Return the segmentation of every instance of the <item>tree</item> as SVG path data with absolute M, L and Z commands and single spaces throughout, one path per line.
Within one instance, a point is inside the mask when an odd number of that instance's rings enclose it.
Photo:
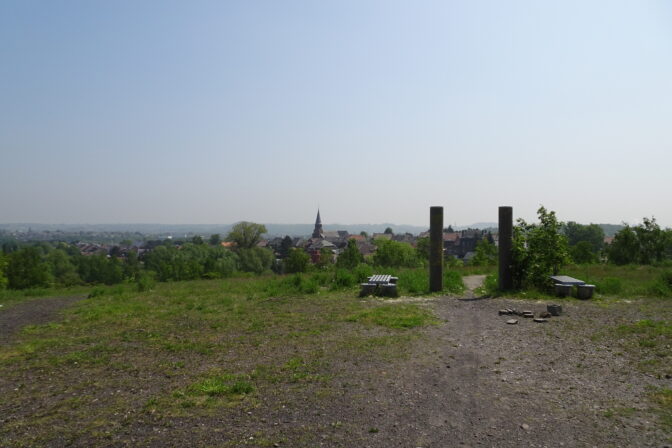
M 475 256 L 471 259 L 471 264 L 475 266 L 486 266 L 495 265 L 497 262 L 497 257 L 498 251 L 496 246 L 487 238 L 483 238 L 477 243 Z
M 47 265 L 41 261 L 40 250 L 34 247 L 28 247 L 9 254 L 7 270 L 8 286 L 13 289 L 24 289 L 34 287 L 46 287 L 49 283 L 49 270 Z
M 8 280 L 6 274 L 7 267 L 8 263 L 7 258 L 2 254 L 4 253 L 0 253 L 0 290 L 2 290 L 6 288 L 8 283 Z
M 354 269 L 359 263 L 363 262 L 363 257 L 359 250 L 357 246 L 356 240 L 350 239 L 347 244 L 347 246 L 342 253 L 338 257 L 336 263 L 337 267 L 341 268 L 350 269 Z
M 360 236 L 364 236 L 363 237 L 368 239 L 368 233 L 365 231 L 361 231 L 360 234 Z
M 240 260 L 239 265 L 240 270 L 247 272 L 251 272 L 261 274 L 270 269 L 275 259 L 273 252 L 265 248 L 257 247 L 250 248 L 243 248 L 236 250 Z
M 291 237 L 287 235 L 282 239 L 282 241 L 280 245 L 279 252 L 280 258 L 284 258 L 288 257 L 291 249 L 292 249 L 293 245 L 293 241 Z
M 392 235 L 394 233 L 391 227 L 387 227 L 384 231 L 384 234 L 388 234 Z
M 553 274 L 557 274 L 561 266 L 569 261 L 566 237 L 560 233 L 561 225 L 558 221 L 554 211 L 548 212 L 542 205 L 538 210 L 539 224 L 528 224 L 520 218 L 514 227 L 512 252 L 513 264 L 512 269 L 515 287 L 522 287 L 529 284 L 542 288 L 548 284 L 548 277 Z
M 81 279 L 77 272 L 77 268 L 68 255 L 63 249 L 57 249 L 52 251 L 47 255 L 45 260 L 49 266 L 53 277 L 56 283 L 65 286 L 72 286 L 81 283 Z
M 268 231 L 264 225 L 250 222 L 243 221 L 236 224 L 234 226 L 225 239 L 230 242 L 234 242 L 239 249 L 250 249 L 255 247 L 261 240 L 262 235 Z
M 287 273 L 300 273 L 305 272 L 308 268 L 310 260 L 310 257 L 303 249 L 294 248 L 290 250 L 288 257 L 284 261 L 284 271 Z
M 583 252 L 588 247 L 593 254 L 597 254 L 602 250 L 604 243 L 604 231 L 599 225 L 595 224 L 584 225 L 571 221 L 563 225 L 563 232 L 567 238 L 568 245 L 572 247 L 582 242 L 586 242 L 589 246 L 584 245 Z
M 417 239 L 416 248 L 416 253 L 419 260 L 423 263 L 428 263 L 429 261 L 430 245 L 430 241 L 429 237 L 423 237 Z
M 373 256 L 374 264 L 384 267 L 418 267 L 419 263 L 415 249 L 407 243 L 403 243 L 391 240 L 380 239 L 375 241 L 377 248 Z
M 573 246 L 569 246 L 569 251 L 572 259 L 574 263 L 581 264 L 590 264 L 598 262 L 598 258 L 597 254 L 593 252 L 593 247 L 589 241 L 581 241 Z
M 212 246 L 220 246 L 221 242 L 221 238 L 220 234 L 212 234 L 209 239 L 209 244 Z
M 199 235 L 196 235 L 191 238 L 191 243 L 195 245 L 200 245 L 204 244 L 204 242 L 203 238 Z
M 654 218 L 649 219 L 645 217 L 642 224 L 634 227 L 627 225 L 615 235 L 613 242 L 607 249 L 608 261 L 619 265 L 634 263 L 645 264 L 653 264 L 662 262 L 672 254 L 672 231 L 661 229 Z
M 319 258 L 316 263 L 316 266 L 322 269 L 326 269 L 327 268 L 334 263 L 334 254 L 332 250 L 326 247 L 320 249 Z

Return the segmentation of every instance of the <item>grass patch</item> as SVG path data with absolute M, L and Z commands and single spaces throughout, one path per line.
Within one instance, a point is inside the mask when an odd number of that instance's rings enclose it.
M 662 424 L 666 431 L 672 431 L 672 389 L 668 388 L 660 388 L 654 390 L 650 393 L 650 397 L 656 406 L 655 411 L 658 415 Z
M 353 314 L 348 317 L 346 321 L 362 323 L 366 325 L 374 325 L 396 329 L 405 329 L 425 326 L 437 322 L 433 315 L 428 311 L 414 304 L 400 304 L 396 305 L 384 305 L 361 311 Z
M 245 375 L 221 374 L 206 378 L 196 383 L 189 387 L 189 392 L 195 396 L 204 395 L 212 397 L 216 397 L 238 395 L 245 395 L 253 392 L 254 388 Z
M 431 321 L 428 312 L 398 304 L 376 311 L 378 304 L 358 299 L 355 289 L 332 289 L 333 271 L 293 276 L 269 275 L 183 282 L 158 283 L 149 290 L 139 292 L 133 284 L 98 288 L 93 297 L 77 302 L 63 311 L 57 323 L 28 326 L 19 334 L 15 343 L 0 347 L 0 375 L 7 387 L 0 391 L 6 401 L 12 403 L 11 422 L 4 427 L 1 438 L 11 438 L 17 446 L 43 446 L 54 440 L 78 440 L 83 429 L 89 430 L 90 445 L 103 445 L 112 437 L 123 437 L 125 415 L 137 415 L 141 418 L 198 417 L 215 413 L 225 418 L 230 409 L 242 405 L 254 407 L 272 397 L 273 402 L 292 402 L 298 393 L 309 393 L 304 399 L 318 399 L 335 394 L 330 360 L 391 360 L 398 353 L 405 353 L 417 334 L 411 329 Z M 209 370 L 214 366 L 226 366 L 226 372 Z M 42 410 L 40 416 L 31 411 L 37 406 Z M 365 325 L 351 325 L 350 319 Z M 58 418 L 58 436 L 54 431 Z M 99 435 L 96 428 L 106 428 Z

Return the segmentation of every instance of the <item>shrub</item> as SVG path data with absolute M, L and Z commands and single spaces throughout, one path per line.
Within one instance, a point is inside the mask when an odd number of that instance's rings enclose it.
M 443 289 L 448 292 L 458 294 L 464 292 L 464 286 L 461 275 L 457 272 L 452 270 L 445 270 L 443 274 Z
M 619 294 L 623 291 L 623 287 L 621 279 L 612 277 L 607 277 L 601 281 L 596 283 L 596 291 L 602 294 L 615 295 Z
M 367 281 L 369 277 L 373 275 L 373 269 L 369 264 L 361 263 L 355 267 L 352 272 L 356 279 L 357 283 L 362 283 Z
M 409 293 L 410 294 L 421 294 L 429 292 L 429 272 L 425 269 L 417 269 L 413 270 L 402 271 L 399 275 L 398 286 L 401 290 Z
M 156 281 L 156 274 L 152 271 L 145 271 L 138 275 L 136 282 L 136 287 L 139 292 L 145 292 L 150 290 L 155 287 Z
M 353 286 L 357 283 L 357 279 L 353 273 L 345 269 L 338 269 L 334 272 L 333 287 L 334 289 L 341 288 L 348 288 Z
M 296 248 L 292 248 L 290 252 L 288 257 L 283 261 L 284 265 L 284 271 L 287 273 L 299 273 L 306 272 L 308 268 L 310 260 L 310 257 L 304 250 Z
M 411 268 L 421 266 L 415 250 L 411 245 L 391 240 L 380 240 L 375 242 L 377 249 L 373 256 L 374 264 L 383 267 L 407 267 Z

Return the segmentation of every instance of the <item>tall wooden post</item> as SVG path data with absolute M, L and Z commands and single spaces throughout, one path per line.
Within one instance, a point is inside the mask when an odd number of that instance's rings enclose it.
M 510 290 L 513 288 L 512 267 L 512 240 L 513 228 L 512 207 L 508 206 L 499 206 L 499 271 L 498 288 L 501 290 Z
M 443 207 L 433 205 L 430 209 L 430 249 L 429 260 L 430 292 L 438 292 L 443 290 Z

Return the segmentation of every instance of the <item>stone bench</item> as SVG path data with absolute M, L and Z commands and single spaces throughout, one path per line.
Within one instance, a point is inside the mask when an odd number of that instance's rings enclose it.
M 563 275 L 549 277 L 555 282 L 555 294 L 560 297 L 564 297 L 571 296 L 572 294 L 573 287 L 576 286 L 576 296 L 578 299 L 585 300 L 589 299 L 593 296 L 595 285 L 586 284 L 586 282 L 575 278 Z

